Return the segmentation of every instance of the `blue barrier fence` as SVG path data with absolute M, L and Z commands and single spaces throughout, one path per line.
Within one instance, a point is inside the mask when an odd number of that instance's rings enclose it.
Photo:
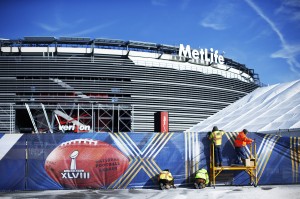
M 157 187 L 157 176 L 162 169 L 170 169 L 175 179 L 175 184 L 182 186 L 191 186 L 195 172 L 203 167 L 209 170 L 209 141 L 204 133 L 178 132 L 174 133 L 107 133 L 41 134 L 0 134 L 0 190 L 46 190 L 91 188 L 96 189 L 116 189 Z M 255 133 L 249 133 L 248 137 L 255 139 L 257 147 L 257 175 L 258 185 L 275 184 L 298 184 L 300 180 L 299 169 L 300 152 L 299 137 L 282 137 L 275 135 Z M 234 140 L 237 133 L 226 133 L 223 137 L 222 151 L 223 157 L 223 165 L 229 165 L 234 162 L 236 157 L 233 145 Z M 248 185 L 249 177 L 244 171 L 229 171 L 219 176 L 220 183 L 231 185 Z

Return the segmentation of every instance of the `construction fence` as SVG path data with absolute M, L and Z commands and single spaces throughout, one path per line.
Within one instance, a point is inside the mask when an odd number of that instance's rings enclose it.
M 192 186 L 195 172 L 202 167 L 210 171 L 210 142 L 207 138 L 206 133 L 196 132 L 145 133 L 136 132 L 128 133 L 101 133 L 21 134 L 0 134 L 0 190 L 48 190 L 71 189 L 118 189 L 141 188 L 153 188 L 158 186 L 157 179 L 159 172 L 168 168 L 174 176 L 176 186 Z M 299 169 L 299 158 L 300 147 L 299 137 L 285 137 L 272 134 L 248 133 L 248 137 L 254 139 L 257 147 L 257 179 L 258 185 L 284 184 L 298 184 L 300 180 Z M 219 175 L 215 182 L 220 185 L 249 185 L 249 175 L 242 171 L 226 171 Z M 236 158 L 233 142 L 238 133 L 224 133 L 222 147 L 223 165 L 231 165 Z M 249 147 L 247 147 L 248 156 L 250 154 Z

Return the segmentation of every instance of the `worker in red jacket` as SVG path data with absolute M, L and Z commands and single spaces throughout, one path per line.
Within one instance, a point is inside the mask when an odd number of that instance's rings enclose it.
M 245 151 L 245 147 L 247 144 L 251 144 L 253 141 L 253 140 L 247 137 L 248 130 L 247 129 L 243 129 L 243 131 L 239 132 L 238 136 L 236 138 L 234 143 L 235 147 L 235 150 L 237 155 L 237 159 L 235 163 L 238 164 L 243 164 L 245 163 L 245 159 L 247 159 L 246 153 Z

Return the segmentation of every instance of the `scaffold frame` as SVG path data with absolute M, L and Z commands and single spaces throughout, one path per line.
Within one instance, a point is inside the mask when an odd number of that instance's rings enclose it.
M 244 171 L 249 175 L 250 181 L 250 185 L 252 185 L 255 187 L 256 187 L 258 182 L 257 179 L 257 160 L 256 147 L 256 143 L 254 143 L 254 154 L 252 148 L 253 148 L 251 143 L 250 148 L 250 157 L 247 157 L 254 161 L 254 166 L 238 165 L 223 166 L 219 166 L 215 165 L 214 145 L 215 144 L 211 143 L 210 148 L 210 178 L 211 186 L 216 187 L 216 177 L 223 171 Z
M 67 105 L 59 104 L 53 106 L 41 104 L 25 104 L 28 113 L 33 127 L 34 127 L 33 131 L 36 133 L 53 133 L 60 132 L 58 129 L 60 125 L 61 117 L 70 122 L 76 123 L 73 125 L 89 125 L 91 129 L 87 132 L 123 132 L 121 131 L 132 132 L 132 127 L 131 129 L 133 107 L 131 106 L 112 105 L 98 104 L 71 104 Z M 43 122 L 39 121 L 35 114 L 33 115 L 32 111 L 33 109 L 36 115 L 37 113 L 45 118 Z M 64 129 L 60 127 L 61 131 L 64 133 Z M 74 114 L 75 118 L 70 117 Z

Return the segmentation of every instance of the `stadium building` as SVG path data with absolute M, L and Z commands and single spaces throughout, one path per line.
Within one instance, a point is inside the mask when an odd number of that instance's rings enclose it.
M 256 89 L 260 84 L 258 75 L 244 65 L 236 62 L 211 49 L 191 49 L 189 45 L 172 46 L 153 43 L 134 41 L 126 41 L 111 39 L 99 39 L 64 37 L 24 37 L 24 39 L 12 40 L 0 39 L 0 132 L 4 133 L 49 132 L 47 133 L 64 132 L 126 132 L 130 131 L 139 132 L 154 132 L 154 115 L 158 112 L 168 112 L 169 131 L 182 131 L 191 127 L 214 114 Z

